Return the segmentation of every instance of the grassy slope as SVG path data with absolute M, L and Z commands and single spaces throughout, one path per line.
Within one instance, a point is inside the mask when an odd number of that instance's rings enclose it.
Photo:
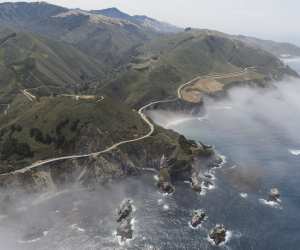
M 118 20 L 95 14 L 79 10 L 71 10 L 57 6 L 45 3 L 16 3 L 7 3 L 5 4 L 0 4 L 0 23 L 7 26 L 24 31 L 36 33 L 56 40 L 60 40 L 69 43 L 83 51 L 83 52 L 97 60 L 103 69 L 109 66 L 107 70 L 121 66 L 128 61 L 131 55 L 134 54 L 135 47 L 143 43 L 147 40 L 158 34 L 139 25 L 130 22 L 125 20 Z M 110 76 L 113 72 L 109 71 Z
M 13 102 L 7 115 L 0 114 L 0 172 L 5 172 L 29 165 L 35 161 L 61 156 L 96 152 L 105 149 L 118 142 L 138 138 L 148 133 L 149 128 L 136 112 L 116 101 L 107 97 L 99 103 L 94 100 L 76 100 L 65 97 L 50 98 L 46 97 L 41 98 L 39 102 L 29 102 L 24 96 L 20 95 Z M 172 174 L 190 169 L 193 152 L 185 138 L 174 132 L 156 126 L 153 135 L 141 141 L 126 144 L 119 147 L 117 151 L 127 157 L 139 167 L 148 166 L 158 167 L 158 162 L 163 153 L 173 160 Z M 111 161 L 115 160 L 112 155 Z
M 140 49 L 140 55 L 131 62 L 129 71 L 124 74 L 107 88 L 107 93 L 117 96 L 125 101 L 130 105 L 139 106 L 150 100 L 164 98 L 167 96 L 174 96 L 179 85 L 191 79 L 195 76 L 209 74 L 215 72 L 233 72 L 242 69 L 246 67 L 255 66 L 259 67 L 261 73 L 266 75 L 279 76 L 286 71 L 283 64 L 276 58 L 267 52 L 249 46 L 216 32 L 193 31 L 163 37 L 155 39 L 148 43 Z
M 37 160 L 69 154 L 84 153 L 89 153 L 102 150 L 121 140 L 133 139 L 145 134 L 149 131 L 149 128 L 144 122 L 137 113 L 107 97 L 101 103 L 94 100 L 81 100 L 77 101 L 71 98 L 64 97 L 48 98 L 47 97 L 41 98 L 39 102 L 29 102 L 22 96 L 18 96 L 12 104 L 8 115 L 0 115 L 1 132 L 0 143 L 0 154 L 3 161 L 11 164 L 16 163 L 23 163 L 30 164 L 33 160 Z M 17 147 L 23 147 L 20 151 Z
M 83 88 L 84 83 L 99 79 L 104 74 L 100 66 L 92 59 L 81 52 L 77 49 L 69 45 L 43 38 L 27 33 L 16 33 L 10 30 L 5 30 L 0 33 L 0 40 L 4 41 L 0 46 L 0 69 L 1 75 L 0 84 L 1 88 L 0 93 L 1 101 L 4 102 L 21 89 L 28 88 L 33 88 L 43 86 L 42 90 L 46 93 L 57 92 L 71 92 L 77 89 Z

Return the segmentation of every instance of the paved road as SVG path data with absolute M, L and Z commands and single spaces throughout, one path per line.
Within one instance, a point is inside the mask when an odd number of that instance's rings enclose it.
M 38 167 L 51 163 L 67 160 L 79 159 L 91 157 L 96 157 L 102 154 L 108 153 L 109 152 L 124 144 L 136 142 L 143 140 L 151 136 L 155 130 L 155 126 L 147 117 L 144 113 L 144 111 L 151 106 L 160 103 L 164 103 L 173 102 L 177 100 L 182 98 L 181 92 L 183 88 L 192 83 L 196 80 L 201 79 L 208 79 L 212 78 L 216 79 L 221 78 L 232 76 L 237 76 L 243 74 L 251 68 L 247 68 L 242 71 L 226 74 L 220 74 L 201 76 L 195 78 L 190 81 L 179 86 L 177 93 L 178 97 L 173 99 L 156 101 L 150 103 L 142 107 L 137 111 L 140 116 L 149 127 L 149 132 L 145 135 L 135 139 L 129 140 L 124 140 L 116 143 L 104 150 L 87 154 L 66 156 L 49 159 L 36 162 L 31 165 L 18 170 L 2 174 L 0 176 L 14 175 L 20 173 L 24 173 Z M 30 98 L 36 99 L 36 97 L 31 94 L 26 90 L 24 90 L 23 93 Z M 101 97 L 98 101 L 104 100 L 104 97 Z
M 36 98 L 36 97 L 30 93 L 25 89 L 25 90 L 22 91 L 22 92 L 27 99 L 32 102 L 37 99 Z
M 182 90 L 187 86 L 195 82 L 195 81 L 209 79 L 220 79 L 224 78 L 240 76 L 245 74 L 246 73 L 251 69 L 254 69 L 254 67 L 245 68 L 245 69 L 240 71 L 229 73 L 219 74 L 200 76 L 196 77 L 188 82 L 184 83 L 185 84 L 180 85 L 177 91 L 177 95 L 179 99 L 182 99 Z
M 87 154 L 79 155 L 73 155 L 54 158 L 36 162 L 31 165 L 15 171 L 3 174 L 0 175 L 1 176 L 10 175 L 14 175 L 20 173 L 26 173 L 26 172 L 38 167 L 51 163 L 66 160 L 80 159 L 90 157 L 96 157 L 102 154 L 108 153 L 109 152 L 124 144 L 136 142 L 143 140 L 149 137 L 153 134 L 155 127 L 143 112 L 144 110 L 153 105 L 159 103 L 167 102 L 171 102 L 177 99 L 178 98 L 175 99 L 152 102 L 146 105 L 139 109 L 138 113 L 145 122 L 149 127 L 150 128 L 149 132 L 145 135 L 141 137 L 134 139 L 130 140 L 126 140 L 119 142 L 104 150 Z M 103 97 L 102 101 L 105 98 Z

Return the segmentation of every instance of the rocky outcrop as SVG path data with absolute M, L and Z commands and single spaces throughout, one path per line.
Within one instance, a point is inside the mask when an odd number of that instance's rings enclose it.
M 161 192 L 169 194 L 173 193 L 175 190 L 174 186 L 171 184 L 171 180 L 168 167 L 169 167 L 168 162 L 164 155 L 163 155 L 160 162 L 159 178 L 158 183 L 158 187 L 160 188 Z
M 125 241 L 133 238 L 133 230 L 132 226 L 131 219 L 127 218 L 127 219 L 122 220 L 119 225 L 117 229 L 117 237 L 118 235 L 121 239 L 121 241 Z
M 194 210 L 192 214 L 191 226 L 194 228 L 197 228 L 206 218 L 207 217 L 205 212 L 201 210 Z
M 125 219 L 129 217 L 131 214 L 133 210 L 132 205 L 132 201 L 130 200 L 124 200 L 121 204 L 118 210 L 117 215 L 117 222 L 120 222 Z
M 200 181 L 198 177 L 198 175 L 195 171 L 192 175 L 191 180 L 191 186 L 193 190 L 197 192 L 201 192 L 201 190 L 202 190 Z
M 276 188 L 272 188 L 270 191 L 268 199 L 268 201 L 270 201 L 278 203 L 280 202 L 280 193 L 278 189 Z
M 207 189 L 208 189 L 213 186 L 214 186 L 213 182 L 209 180 L 206 179 L 202 181 L 202 185 Z
M 209 233 L 209 237 L 214 243 L 214 244 L 218 246 L 219 245 L 222 243 L 224 243 L 226 239 L 226 233 L 227 231 L 224 225 L 216 225 L 216 227 L 212 229 Z
M 129 239 L 132 239 L 133 235 L 133 230 L 132 219 L 133 219 L 132 215 L 133 211 L 133 207 L 132 205 L 133 201 L 126 199 L 121 204 L 117 212 L 117 217 L 116 221 L 119 223 L 117 229 L 117 237 L 118 235 L 121 239 L 121 241 L 125 241 Z

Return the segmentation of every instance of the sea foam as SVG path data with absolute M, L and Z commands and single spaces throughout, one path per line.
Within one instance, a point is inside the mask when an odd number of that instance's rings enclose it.
M 299 156 L 300 154 L 300 150 L 296 149 L 289 149 L 289 151 L 292 155 Z
M 247 193 L 240 193 L 240 196 L 245 199 L 249 196 L 248 195 Z
M 73 230 L 77 230 L 79 232 L 85 232 L 85 229 L 84 229 L 80 227 L 76 224 L 74 224 L 70 226 Z
M 265 200 L 266 199 L 259 199 L 260 202 L 265 205 L 268 206 L 275 208 L 282 209 L 281 202 L 281 200 L 278 200 L 278 202 Z

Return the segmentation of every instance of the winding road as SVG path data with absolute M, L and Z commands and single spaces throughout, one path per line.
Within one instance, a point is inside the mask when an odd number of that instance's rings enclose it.
M 217 79 L 223 78 L 231 76 L 238 76 L 247 72 L 251 68 L 245 68 L 244 70 L 237 72 L 222 74 L 199 76 L 195 78 L 190 81 L 180 85 L 177 91 L 177 97 L 173 99 L 156 101 L 150 103 L 142 107 L 137 111 L 140 116 L 149 127 L 149 132 L 145 135 L 135 139 L 129 140 L 125 140 L 114 144 L 108 148 L 101 151 L 96 152 L 87 154 L 75 155 L 65 156 L 44 160 L 38 161 L 29 166 L 25 167 L 21 169 L 2 174 L 0 176 L 4 176 L 20 174 L 25 173 L 29 171 L 38 167 L 52 163 L 66 160 L 70 160 L 86 158 L 91 157 L 95 158 L 102 154 L 108 153 L 109 152 L 124 144 L 137 142 L 145 139 L 151 136 L 155 130 L 155 126 L 147 117 L 144 113 L 144 111 L 151 106 L 160 103 L 164 103 L 173 102 L 179 99 L 182 99 L 182 95 L 181 93 L 184 88 L 185 87 L 193 83 L 197 80 L 202 79 L 208 79 L 212 78 Z M 26 90 L 22 90 L 23 94 L 32 101 L 37 98 Z M 100 97 L 100 98 L 97 102 L 104 100 L 104 97 Z
M 224 74 L 216 74 L 212 75 L 198 76 L 188 82 L 184 83 L 185 84 L 180 85 L 177 91 L 177 95 L 179 99 L 182 99 L 182 90 L 187 86 L 195 82 L 196 81 L 200 80 L 213 79 L 222 79 L 231 77 L 235 77 L 244 75 L 246 73 L 251 69 L 256 69 L 253 67 L 249 67 L 237 72 L 228 73 Z

